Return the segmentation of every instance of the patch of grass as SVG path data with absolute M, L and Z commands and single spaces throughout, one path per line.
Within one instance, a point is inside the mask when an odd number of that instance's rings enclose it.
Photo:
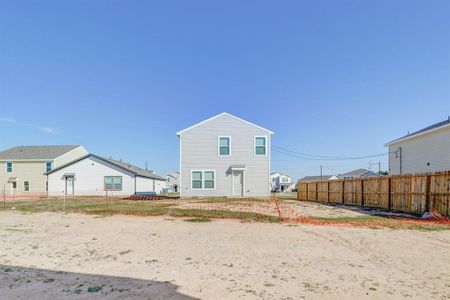
M 264 214 L 245 212 L 230 211 L 222 210 L 213 210 L 191 209 L 180 209 L 174 208 L 169 211 L 169 215 L 176 217 L 191 217 L 208 218 L 231 219 L 237 219 L 249 221 L 270 222 L 279 222 L 280 220 L 278 217 L 265 215 Z
M 271 287 L 275 286 L 275 285 L 269 282 L 264 283 L 264 286 L 267 287 Z
M 156 259 L 152 259 L 150 260 L 145 260 L 145 263 L 148 264 L 155 263 L 159 261 Z
M 190 218 L 192 219 L 187 219 L 183 221 L 189 222 L 200 223 L 206 222 L 210 222 L 211 220 L 207 218 Z
M 90 293 L 95 293 L 100 291 L 101 289 L 102 291 L 102 286 L 90 286 L 92 287 L 88 287 L 87 291 Z
M 127 250 L 126 250 L 119 252 L 120 255 L 124 255 L 129 253 L 133 251 L 129 249 Z
M 12 268 L 6 268 L 5 267 L 4 272 L 12 272 L 13 271 Z
M 45 283 L 51 283 L 55 281 L 56 280 L 52 278 L 48 278 L 42 281 Z

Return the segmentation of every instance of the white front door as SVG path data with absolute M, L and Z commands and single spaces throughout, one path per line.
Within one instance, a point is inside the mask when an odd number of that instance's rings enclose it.
M 233 196 L 243 196 L 244 186 L 244 172 L 242 171 L 233 171 Z
M 66 187 L 66 193 L 64 194 L 69 195 L 74 195 L 74 178 L 66 177 L 66 183 L 65 181 Z
M 10 196 L 14 196 L 16 194 L 17 188 L 17 183 L 15 180 L 14 182 L 10 182 Z

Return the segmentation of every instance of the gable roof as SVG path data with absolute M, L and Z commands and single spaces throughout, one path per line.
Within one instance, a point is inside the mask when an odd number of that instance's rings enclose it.
M 381 175 L 363 168 L 361 168 L 349 172 L 337 175 L 337 177 L 343 178 L 348 177 L 357 177 L 355 178 L 364 177 L 377 177 Z
M 333 176 L 331 175 L 324 175 L 320 176 L 306 176 L 298 180 L 299 181 L 320 181 L 322 176 L 322 180 L 327 180 Z
M 272 176 L 276 174 L 277 174 L 289 177 L 291 178 L 291 176 L 287 174 L 279 172 L 272 172 L 270 175 Z
M 162 177 L 157 175 L 150 171 L 147 171 L 139 167 L 123 162 L 115 160 L 110 158 L 106 158 L 92 154 L 88 154 L 86 155 L 66 164 L 56 168 L 55 168 L 45 174 L 50 174 L 54 172 L 64 168 L 75 163 L 90 157 L 94 157 L 98 159 L 113 165 L 131 173 L 137 176 L 154 179 L 166 181 L 166 179 Z
M 56 158 L 79 147 L 79 145 L 49 145 L 45 146 L 19 146 L 8 149 L 0 152 L 0 160 L 30 160 L 34 159 L 41 160 L 51 160 Z
M 223 116 L 228 116 L 233 118 L 237 120 L 247 124 L 263 130 L 269 132 L 267 133 L 272 134 L 274 133 L 270 130 L 257 125 L 253 123 L 247 121 L 235 116 L 225 112 L 223 112 L 219 114 L 207 119 L 203 121 L 193 125 L 189 127 L 177 132 L 178 137 L 179 136 L 184 132 L 194 128 L 200 125 L 204 124 L 217 118 Z
M 450 116 L 448 119 L 429 126 L 422 129 L 406 135 L 402 137 L 389 142 L 384 145 L 386 146 L 399 142 L 410 138 L 424 134 L 438 129 L 443 127 L 450 126 Z

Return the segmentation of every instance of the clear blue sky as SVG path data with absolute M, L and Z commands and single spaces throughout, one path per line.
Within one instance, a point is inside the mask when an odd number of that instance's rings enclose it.
M 343 156 L 364 155 L 386 152 L 385 142 L 444 119 L 450 114 L 450 1 L 407 0 L 365 1 L 157 1 L 6 1 L 0 0 L 0 149 L 20 145 L 55 144 L 82 144 L 92 153 L 120 158 L 144 167 L 145 161 L 160 174 L 178 168 L 178 140 L 174 132 L 221 112 L 226 111 L 273 130 L 273 144 L 296 151 L 321 155 Z M 324 173 L 335 173 L 369 165 L 369 159 L 357 161 L 312 161 L 290 157 L 273 152 L 271 169 L 289 173 L 296 177 L 318 174 L 321 162 L 326 168 Z M 387 158 L 381 158 L 383 169 L 387 168 Z

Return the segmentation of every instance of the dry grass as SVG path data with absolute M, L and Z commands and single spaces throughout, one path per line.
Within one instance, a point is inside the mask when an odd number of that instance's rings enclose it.
M 370 216 L 346 217 L 303 217 L 292 219 L 260 213 L 245 211 L 236 211 L 228 210 L 223 207 L 215 209 L 188 208 L 179 206 L 181 202 L 172 200 L 152 201 L 139 201 L 116 199 L 112 198 L 107 201 L 103 198 L 87 197 L 79 197 L 65 200 L 65 207 L 62 199 L 53 198 L 12 202 L 8 202 L 6 208 L 1 207 L 0 211 L 14 209 L 24 213 L 47 212 L 55 212 L 80 213 L 102 215 L 113 215 L 117 214 L 143 216 L 158 216 L 165 215 L 173 217 L 192 218 L 200 220 L 207 219 L 236 219 L 244 221 L 267 222 L 286 222 L 333 226 L 349 226 L 375 228 L 407 229 L 433 231 L 450 229 L 449 225 L 439 223 L 389 217 Z M 208 198 L 204 199 L 194 199 L 186 201 L 193 203 L 207 203 L 211 204 L 222 203 L 235 203 L 239 204 L 269 201 L 265 200 L 250 198 Z

